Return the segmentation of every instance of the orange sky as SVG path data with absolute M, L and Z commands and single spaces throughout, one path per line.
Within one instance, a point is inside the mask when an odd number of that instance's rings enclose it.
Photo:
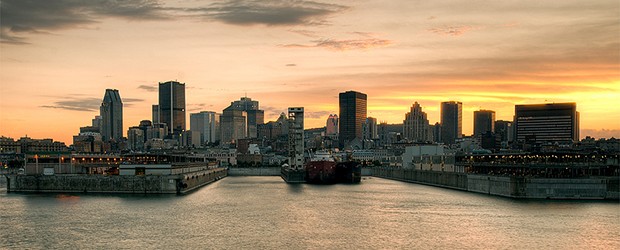
M 26 135 L 35 138 L 52 138 L 71 144 L 72 137 L 96 115 L 106 88 L 118 88 L 124 103 L 124 127 L 136 126 L 140 120 L 151 118 L 150 107 L 157 102 L 157 83 L 174 79 L 187 84 L 187 109 L 191 112 L 206 110 L 219 112 L 233 101 L 245 95 L 259 101 L 269 121 L 290 106 L 306 106 L 306 127 L 324 126 L 327 115 L 338 112 L 338 92 L 355 90 L 368 94 L 369 116 L 391 123 L 400 123 L 414 101 L 419 102 L 433 124 L 439 120 L 439 102 L 453 100 L 463 102 L 463 132 L 471 135 L 473 111 L 480 109 L 496 110 L 498 119 L 512 120 L 515 104 L 554 102 L 576 102 L 581 115 L 582 136 L 620 137 L 620 30 L 619 1 L 370 1 L 190 1 L 83 1 L 41 1 L 37 4 L 20 1 L 1 1 L 0 86 L 0 135 L 16 138 Z

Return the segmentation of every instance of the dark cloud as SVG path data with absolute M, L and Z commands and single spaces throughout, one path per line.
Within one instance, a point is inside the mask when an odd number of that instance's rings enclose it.
M 209 19 L 236 25 L 255 25 L 259 24 L 273 26 L 308 25 L 326 24 L 325 19 L 330 15 L 347 9 L 346 6 L 301 0 L 255 1 L 230 0 L 232 1 L 215 3 L 205 8 L 201 8 L 191 9 L 191 11 L 199 12 Z
M 331 50 L 341 51 L 350 50 L 369 49 L 388 46 L 394 42 L 390 40 L 374 38 L 365 38 L 363 39 L 337 40 L 335 39 L 325 39 L 310 41 L 314 44 L 290 44 L 280 45 L 281 47 L 290 48 L 323 48 Z
M 101 103 L 101 99 L 97 98 L 85 97 L 87 98 L 74 98 L 70 100 L 57 101 L 50 105 L 44 105 L 39 107 L 47 108 L 60 109 L 75 111 L 85 111 L 90 112 L 99 110 Z
M 285 66 L 290 67 L 294 67 L 298 65 L 296 64 L 286 64 Z
M 149 92 L 154 92 L 158 90 L 158 88 L 154 86 L 146 85 L 141 85 L 137 87 L 139 88 L 137 89 L 141 89 Z
M 106 17 L 113 17 L 131 20 L 147 20 L 166 19 L 168 15 L 163 15 L 161 11 L 165 10 L 157 0 L 129 0 L 125 1 L 109 0 L 80 1 L 68 0 L 40 1 L 8 0 L 3 0 L 1 4 L 0 13 L 0 21 L 2 25 L 0 28 L 0 42 L 10 44 L 27 44 L 24 34 L 31 33 L 48 33 L 57 30 L 69 28 L 74 28 L 95 23 L 100 19 Z

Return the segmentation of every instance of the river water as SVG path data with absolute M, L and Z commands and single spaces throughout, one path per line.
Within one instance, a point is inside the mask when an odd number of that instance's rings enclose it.
M 620 249 L 620 206 L 619 202 L 593 201 L 562 201 L 516 200 L 376 178 L 365 178 L 359 185 L 287 185 L 278 177 L 227 177 L 187 195 L 89 195 L 25 194 L 6 193 L 6 184 L 0 185 L 0 249 L 90 249 L 94 248 L 155 249 L 499 249 Z

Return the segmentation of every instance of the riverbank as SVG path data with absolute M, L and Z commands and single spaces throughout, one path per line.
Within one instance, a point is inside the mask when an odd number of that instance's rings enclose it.
M 451 172 L 429 171 L 409 169 L 385 168 L 373 168 L 373 176 L 389 179 L 460 190 L 499 196 L 522 199 L 601 199 L 620 200 L 620 177 L 601 177 L 573 178 L 569 179 L 561 178 L 506 177 L 502 176 L 481 175 Z

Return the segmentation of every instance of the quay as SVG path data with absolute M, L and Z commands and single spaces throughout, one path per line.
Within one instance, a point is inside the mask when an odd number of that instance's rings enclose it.
M 227 176 L 227 169 L 218 166 L 217 162 L 198 156 L 147 154 L 137 154 L 124 156 L 81 156 L 77 157 L 49 156 L 42 158 L 36 156 L 32 159 L 26 159 L 27 163 L 24 169 L 16 173 L 6 173 L 5 177 L 7 181 L 7 192 L 96 193 L 168 194 L 185 194 Z

